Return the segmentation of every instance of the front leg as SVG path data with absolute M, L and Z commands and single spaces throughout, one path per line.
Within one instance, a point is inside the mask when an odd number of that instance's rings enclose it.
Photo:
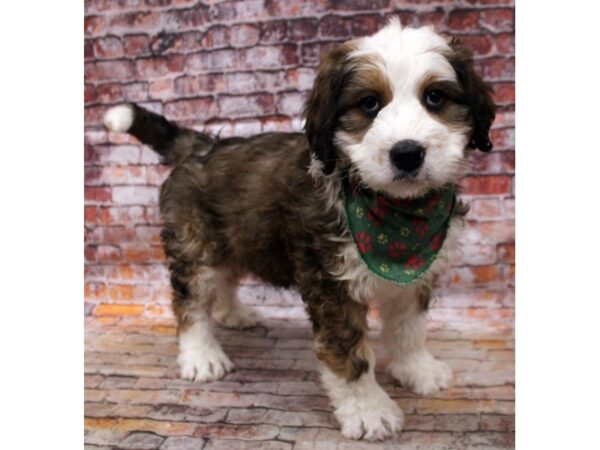
M 355 439 L 378 440 L 389 438 L 401 430 L 404 415 L 398 406 L 377 383 L 374 376 L 375 358 L 366 341 L 367 322 L 366 321 L 367 307 L 346 297 L 342 290 L 318 289 L 313 286 L 309 292 L 302 292 L 313 324 L 317 347 L 317 356 L 322 364 L 321 374 L 323 383 L 333 404 L 335 416 L 341 425 L 341 432 L 344 437 Z
M 381 300 L 381 315 L 383 323 L 383 331 L 382 335 L 386 348 L 391 352 L 392 360 L 388 367 L 388 371 L 403 385 L 422 395 L 430 395 L 448 387 L 452 378 L 452 372 L 448 365 L 434 358 L 426 348 L 426 312 L 430 297 L 430 289 L 423 285 L 419 285 L 403 288 L 401 297 L 393 296 Z

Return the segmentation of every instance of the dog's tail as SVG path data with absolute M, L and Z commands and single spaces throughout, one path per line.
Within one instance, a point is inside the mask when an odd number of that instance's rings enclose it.
M 113 107 L 107 111 L 104 117 L 104 124 L 112 132 L 126 132 L 136 137 L 143 143 L 151 147 L 162 156 L 165 164 L 176 164 L 192 153 L 204 153 L 208 152 L 216 140 L 207 134 L 199 133 L 193 130 L 180 127 L 168 121 L 164 117 L 143 108 L 135 104 L 126 104 Z

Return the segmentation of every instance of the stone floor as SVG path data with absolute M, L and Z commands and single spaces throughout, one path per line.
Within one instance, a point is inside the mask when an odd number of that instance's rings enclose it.
M 514 448 L 514 333 L 510 330 L 470 331 L 458 328 L 438 327 L 430 333 L 429 346 L 433 353 L 450 364 L 455 372 L 453 387 L 431 398 L 419 397 L 394 384 L 392 379 L 382 371 L 387 359 L 378 342 L 376 329 L 372 332 L 374 347 L 378 356 L 377 377 L 384 388 L 401 406 L 406 416 L 404 431 L 395 440 L 382 443 L 357 442 L 342 438 L 325 394 L 319 383 L 308 322 L 301 320 L 267 320 L 265 326 L 243 331 L 219 330 L 219 338 L 238 369 L 221 381 L 203 384 L 198 384 L 178 379 L 176 360 L 177 344 L 173 324 L 136 321 L 101 320 L 90 318 L 86 320 L 85 369 L 85 449 L 204 449 L 411 449 Z

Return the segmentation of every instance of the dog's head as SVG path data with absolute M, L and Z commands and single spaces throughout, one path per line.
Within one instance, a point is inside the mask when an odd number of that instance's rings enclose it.
M 356 174 L 366 187 L 397 197 L 418 196 L 431 189 L 456 180 L 463 171 L 467 147 L 489 152 L 492 147 L 489 137 L 489 130 L 495 116 L 495 106 L 491 97 L 491 90 L 473 70 L 471 53 L 455 39 L 448 42 L 428 27 L 416 29 L 402 29 L 398 20 L 393 19 L 387 26 L 374 35 L 347 42 L 333 48 L 322 58 L 313 89 L 305 108 L 306 123 L 305 128 L 310 145 L 325 174 L 332 174 L 337 163 Z

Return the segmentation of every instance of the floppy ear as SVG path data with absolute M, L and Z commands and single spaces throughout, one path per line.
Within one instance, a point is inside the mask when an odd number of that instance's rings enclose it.
M 323 162 L 323 171 L 325 175 L 331 174 L 335 168 L 336 152 L 334 141 L 334 134 L 341 111 L 338 103 L 343 88 L 348 78 L 350 65 L 347 59 L 347 55 L 354 47 L 350 42 L 333 47 L 322 56 L 313 88 L 304 108 L 304 115 L 306 119 L 305 130 L 309 144 L 316 158 Z
M 492 96 L 492 88 L 479 77 L 475 72 L 473 68 L 473 60 L 471 51 L 463 46 L 462 42 L 457 38 L 452 38 L 449 44 L 452 50 L 448 58 L 456 73 L 459 82 L 463 90 L 464 100 L 465 104 L 469 107 L 469 114 L 473 130 L 469 144 L 469 148 L 476 148 L 487 153 L 492 150 L 493 145 L 489 137 L 490 128 L 495 116 L 496 106 L 493 101 Z

